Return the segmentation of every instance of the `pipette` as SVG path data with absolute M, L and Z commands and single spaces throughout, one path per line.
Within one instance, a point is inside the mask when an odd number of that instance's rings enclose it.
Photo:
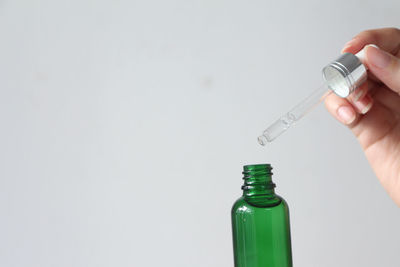
M 322 69 L 323 77 L 325 82 L 316 90 L 296 106 L 273 123 L 258 137 L 258 142 L 264 146 L 275 139 L 297 122 L 328 96 L 332 92 L 343 98 L 348 96 L 357 88 L 367 80 L 367 67 L 363 64 L 364 58 L 364 49 L 354 55 L 350 53 L 345 53 Z

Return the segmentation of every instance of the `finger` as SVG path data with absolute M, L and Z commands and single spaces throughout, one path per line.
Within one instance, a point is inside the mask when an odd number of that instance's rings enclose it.
M 356 136 L 364 150 L 368 149 L 372 145 L 380 140 L 391 131 L 397 122 L 396 117 L 393 112 L 386 107 L 378 102 L 373 105 L 371 110 L 367 114 L 360 116 L 360 117 L 351 129 L 354 135 Z
M 371 108 L 373 104 L 373 98 L 368 94 L 367 93 L 364 97 L 353 103 L 352 103 L 357 112 L 361 114 L 366 114 Z
M 384 85 L 381 86 L 376 88 L 375 94 L 373 96 L 375 102 L 379 102 L 382 105 L 398 114 L 400 114 L 400 107 L 399 102 L 400 104 L 400 99 L 399 95 L 395 92 L 391 90 Z
M 377 84 L 380 85 L 382 85 L 382 82 L 371 72 L 367 70 L 368 72 L 367 71 L 368 80 L 372 81 Z
M 325 105 L 327 109 L 331 114 L 332 116 L 342 123 L 349 126 L 356 121 L 357 116 L 357 112 L 349 101 L 334 94 L 331 94 L 326 97 L 325 101 Z
M 373 100 L 371 96 L 372 95 L 367 93 L 370 91 L 370 88 L 372 93 L 372 88 L 370 87 L 375 87 L 375 83 L 369 80 L 367 80 L 363 85 L 358 88 L 347 98 L 348 100 L 359 114 L 364 114 L 368 112 L 372 106 L 373 102 Z
M 394 55 L 398 53 L 400 49 L 400 30 L 396 28 L 381 28 L 383 29 L 368 30 L 360 33 L 347 43 L 345 45 L 342 52 L 347 52 L 355 54 L 361 50 L 365 45 L 370 44 L 374 44 L 386 51 Z
M 334 94 L 330 94 L 325 100 L 325 104 L 328 111 L 338 120 L 349 127 L 358 139 L 364 149 L 366 149 L 379 140 L 392 128 L 396 120 L 392 117 L 394 116 L 390 110 L 379 103 L 373 106 L 370 112 L 364 115 L 359 115 L 349 101 Z M 383 118 L 392 118 L 394 119 L 381 119 Z M 368 97 L 369 93 L 365 96 Z
M 400 57 L 400 30 L 396 28 L 381 28 L 383 29 L 368 30 L 360 33 L 356 35 L 353 39 L 346 43 L 343 49 L 342 48 L 342 53 L 347 52 L 355 54 L 358 52 L 368 44 L 376 44 L 382 49 L 389 52 L 394 55 Z M 369 79 L 377 82 L 379 81 L 372 72 L 368 74 Z
M 366 63 L 368 67 L 370 72 L 374 74 L 378 79 L 391 89 L 400 95 L 400 60 L 394 56 L 378 48 L 370 46 L 365 47 Z

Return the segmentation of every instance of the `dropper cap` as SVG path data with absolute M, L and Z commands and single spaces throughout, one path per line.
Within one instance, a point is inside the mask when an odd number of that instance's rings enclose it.
M 365 47 L 355 55 L 346 52 L 323 68 L 323 77 L 327 84 L 327 86 L 339 96 L 343 98 L 349 95 L 357 88 L 366 81 L 367 77 L 367 68 L 363 63 L 365 55 L 364 51 Z

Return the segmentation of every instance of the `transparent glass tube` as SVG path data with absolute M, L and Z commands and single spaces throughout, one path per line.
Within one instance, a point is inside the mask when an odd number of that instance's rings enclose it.
M 263 146 L 270 142 L 271 142 L 284 132 L 303 117 L 323 100 L 328 95 L 332 92 L 325 83 L 316 90 L 291 110 L 282 116 L 276 121 L 272 124 L 264 131 L 263 131 L 262 135 L 258 137 L 258 142 Z

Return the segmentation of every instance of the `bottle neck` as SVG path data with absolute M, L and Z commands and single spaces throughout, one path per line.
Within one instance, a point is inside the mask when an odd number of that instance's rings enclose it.
M 280 199 L 275 193 L 274 189 L 276 185 L 272 182 L 272 168 L 270 164 L 260 164 L 256 165 L 248 165 L 244 166 L 243 177 L 244 183 L 242 187 L 244 199 L 249 203 L 256 206 L 260 206 L 265 207 L 274 206 L 280 203 Z

